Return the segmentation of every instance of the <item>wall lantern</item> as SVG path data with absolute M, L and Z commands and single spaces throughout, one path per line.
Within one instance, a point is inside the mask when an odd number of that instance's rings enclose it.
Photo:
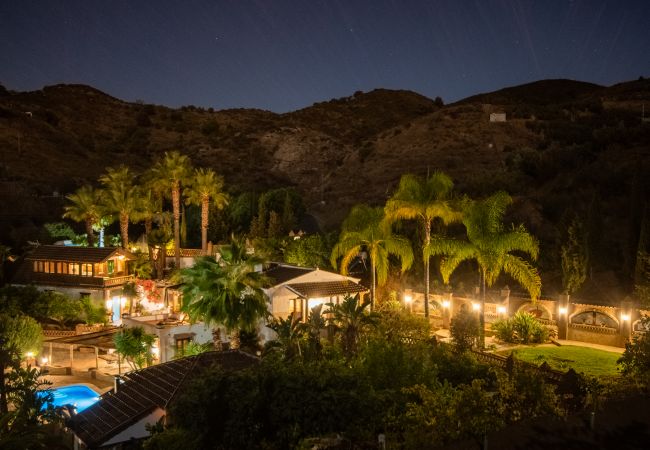
M 442 303 L 442 307 L 446 309 L 450 307 L 450 301 L 448 300 L 443 300 Z
M 479 311 L 481 308 L 480 304 L 478 303 L 472 303 L 472 309 L 475 311 Z
M 624 321 L 629 321 L 630 319 L 630 315 L 628 314 L 621 314 L 621 320 Z
M 559 310 L 559 314 L 562 315 L 566 315 L 568 311 L 566 307 L 560 307 Z
M 506 307 L 502 305 L 498 305 L 500 306 L 497 306 L 497 312 L 500 314 L 505 314 L 506 312 Z
M 404 296 L 404 300 L 407 304 L 408 303 L 412 302 L 413 298 L 411 295 L 407 294 L 405 295 Z

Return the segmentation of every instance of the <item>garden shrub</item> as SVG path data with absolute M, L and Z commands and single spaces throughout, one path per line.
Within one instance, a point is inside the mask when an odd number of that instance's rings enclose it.
M 549 339 L 549 330 L 535 318 L 532 314 L 525 312 L 518 312 L 513 317 L 506 319 L 498 320 L 492 324 L 492 329 L 498 339 L 504 342 L 525 344 L 534 343 L 542 343 Z

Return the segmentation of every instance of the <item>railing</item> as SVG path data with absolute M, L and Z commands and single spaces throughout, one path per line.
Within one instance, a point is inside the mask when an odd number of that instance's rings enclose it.
M 73 330 L 43 330 L 43 334 L 44 338 L 55 338 L 62 337 L 75 336 L 77 333 Z
M 550 382 L 557 384 L 559 383 L 564 375 L 564 372 L 552 369 L 547 365 L 538 366 L 532 363 L 514 359 L 516 364 L 530 369 L 536 370 Z M 473 351 L 473 353 L 479 361 L 499 367 L 503 369 L 507 369 L 508 362 L 508 358 L 500 355 L 478 351 Z
M 572 323 L 568 325 L 575 330 L 580 330 L 602 334 L 617 334 L 619 329 L 604 326 L 592 325 L 586 324 Z
M 134 280 L 134 275 L 129 275 L 110 277 L 105 278 L 88 276 L 66 274 L 48 273 L 35 272 L 31 274 L 31 281 L 40 284 L 45 284 L 69 286 L 85 286 L 98 288 L 119 286 L 126 283 Z
M 112 287 L 121 285 L 130 282 L 134 281 L 135 277 L 134 275 L 128 275 L 124 276 L 119 276 L 108 278 L 104 278 L 103 281 L 104 281 L 103 286 L 106 287 Z

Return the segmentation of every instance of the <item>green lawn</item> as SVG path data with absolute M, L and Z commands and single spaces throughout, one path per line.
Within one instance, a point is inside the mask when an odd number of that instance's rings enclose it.
M 534 347 L 520 348 L 512 350 L 516 358 L 525 361 L 539 365 L 546 361 L 552 368 L 565 371 L 569 368 L 573 368 L 578 373 L 582 372 L 587 375 L 598 376 L 610 376 L 619 374 L 616 362 L 621 356 L 619 353 L 614 353 L 587 347 L 573 346 L 567 346 L 557 347 Z M 506 356 L 511 351 L 506 351 Z

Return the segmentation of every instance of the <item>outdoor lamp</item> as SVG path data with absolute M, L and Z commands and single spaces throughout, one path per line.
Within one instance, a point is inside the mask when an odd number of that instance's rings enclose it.
M 630 319 L 630 315 L 628 314 L 622 314 L 621 316 L 621 320 L 624 321 L 629 321 Z
M 562 315 L 566 315 L 568 311 L 566 307 L 560 307 L 559 310 L 559 314 Z
M 408 303 L 410 303 L 413 299 L 411 295 L 408 294 L 404 296 L 404 301 Z
M 497 306 L 497 312 L 500 314 L 505 314 L 506 312 L 506 307 L 501 305 Z
M 481 307 L 480 308 L 480 304 L 476 303 L 472 303 L 472 309 L 475 311 L 479 311 Z
M 47 365 L 48 361 L 49 361 L 47 357 L 42 357 L 41 360 L 41 365 Z
M 26 353 L 26 357 L 29 358 L 33 358 L 34 356 L 34 352 L 29 351 L 29 352 Z
M 445 308 L 449 308 L 450 306 L 450 301 L 448 300 L 443 300 L 442 303 L 442 307 Z

